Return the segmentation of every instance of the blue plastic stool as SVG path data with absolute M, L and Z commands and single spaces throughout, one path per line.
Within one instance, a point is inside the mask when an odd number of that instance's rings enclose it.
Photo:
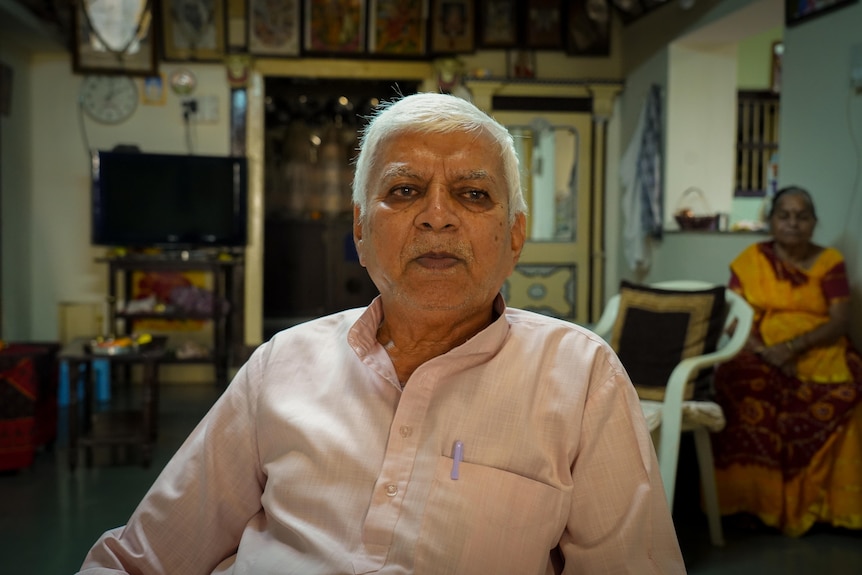
M 105 359 L 96 359 L 91 361 L 92 370 L 95 377 L 95 391 L 97 402 L 105 402 L 109 401 L 111 397 L 110 378 L 110 362 Z M 64 360 L 60 362 L 58 389 L 58 406 L 68 406 L 70 393 L 69 370 L 68 362 Z M 79 397 L 83 396 L 83 386 L 84 384 L 83 373 L 79 372 L 79 376 L 77 384 L 77 393 Z

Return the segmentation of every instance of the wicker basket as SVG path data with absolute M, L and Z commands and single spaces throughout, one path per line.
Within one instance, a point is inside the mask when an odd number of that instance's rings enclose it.
M 681 230 L 718 230 L 719 215 L 711 212 L 709 205 L 702 191 L 698 188 L 694 187 L 689 187 L 682 195 L 678 203 L 678 208 L 674 213 L 674 217 Z M 698 206 L 692 205 L 691 196 L 696 196 L 700 201 L 695 202 Z

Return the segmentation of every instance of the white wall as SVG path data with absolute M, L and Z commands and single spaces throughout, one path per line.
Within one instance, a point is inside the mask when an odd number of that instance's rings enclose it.
M 665 158 L 665 207 L 664 220 L 666 229 L 679 229 L 672 215 L 679 209 L 690 208 L 697 214 L 727 213 L 731 211 L 735 156 L 734 145 L 736 134 L 736 46 L 731 44 L 696 46 L 674 43 L 669 48 Z M 691 188 L 702 192 L 685 194 Z

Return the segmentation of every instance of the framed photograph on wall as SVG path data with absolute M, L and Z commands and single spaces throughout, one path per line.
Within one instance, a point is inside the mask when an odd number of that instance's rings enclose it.
M 476 25 L 474 7 L 475 2 L 471 0 L 433 0 L 431 18 L 431 52 L 439 54 L 468 53 L 475 51 L 475 29 Z
M 526 23 L 525 46 L 529 49 L 542 49 L 557 50 L 563 48 L 562 35 L 562 0 L 526 0 Z
M 304 13 L 304 33 L 303 50 L 307 52 L 332 55 L 358 55 L 365 52 L 366 16 L 366 0 L 345 0 L 338 2 L 322 2 L 318 0 L 305 0 L 303 7 Z
M 853 4 L 858 0 L 819 0 L 815 2 L 801 2 L 798 0 L 785 0 L 785 25 L 789 27 L 825 14 L 849 5 Z
M 426 52 L 426 42 L 428 0 L 370 0 L 369 12 L 368 51 L 373 54 L 396 56 L 423 56 Z
M 519 39 L 518 20 L 518 2 L 514 0 L 481 0 L 478 4 L 480 8 L 478 45 L 483 48 L 502 48 L 506 49 L 516 47 Z
M 610 24 L 611 10 L 607 0 L 568 0 L 567 7 L 565 38 L 566 42 L 565 47 L 567 54 L 575 56 L 606 56 L 610 54 Z
M 153 27 L 152 10 L 146 0 L 122 0 L 116 3 L 111 3 L 100 0 L 80 0 L 73 6 L 73 72 L 80 74 L 120 74 L 150 76 L 156 72 L 155 43 Z
M 300 14 L 300 0 L 247 0 L 248 46 L 250 53 L 258 55 L 287 56 L 298 56 L 300 52 L 301 23 Z
M 225 56 L 225 23 L 224 2 L 220 0 L 162 0 L 163 44 L 164 59 L 171 61 L 219 61 Z

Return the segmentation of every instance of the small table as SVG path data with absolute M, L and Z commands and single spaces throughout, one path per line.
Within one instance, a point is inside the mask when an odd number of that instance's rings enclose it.
M 142 466 L 148 467 L 151 461 L 153 445 L 157 431 L 158 387 L 158 364 L 168 355 L 165 346 L 167 336 L 156 336 L 146 347 L 119 354 L 94 354 L 90 347 L 91 338 L 77 338 L 60 349 L 59 359 L 68 363 L 69 371 L 69 466 L 72 471 L 77 467 L 78 447 L 86 448 L 87 463 L 91 463 L 91 448 L 98 446 L 129 444 L 141 446 Z M 142 390 L 143 394 L 141 410 L 129 411 L 107 411 L 93 415 L 93 399 L 92 364 L 93 360 L 108 360 L 112 366 L 140 364 L 143 368 Z M 83 396 L 80 400 L 83 404 L 83 421 L 79 422 L 78 376 L 82 371 L 84 376 Z

